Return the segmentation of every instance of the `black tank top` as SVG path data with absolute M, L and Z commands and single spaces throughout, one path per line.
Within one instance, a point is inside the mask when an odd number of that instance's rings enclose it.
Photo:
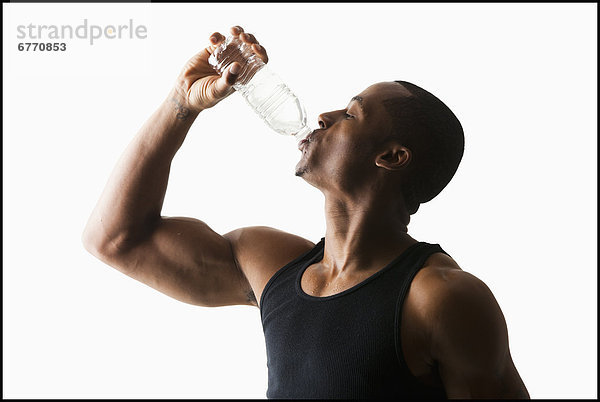
M 444 252 L 439 245 L 420 242 L 412 245 L 385 267 L 360 283 L 340 293 L 324 297 L 317 297 L 306 294 L 301 287 L 301 278 L 307 267 L 323 258 L 324 237 L 313 249 L 289 263 L 274 274 L 264 289 L 260 301 L 260 310 L 266 345 L 268 373 L 267 398 L 282 398 L 305 399 L 309 398 L 342 399 L 397 398 L 413 397 L 446 398 L 444 390 L 425 387 L 410 373 L 403 357 L 399 333 L 402 306 L 412 280 L 427 258 L 434 253 Z

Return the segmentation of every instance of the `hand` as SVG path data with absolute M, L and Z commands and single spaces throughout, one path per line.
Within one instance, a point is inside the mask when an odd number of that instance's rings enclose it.
M 217 73 L 209 63 L 208 59 L 212 53 L 226 38 L 218 32 L 214 32 L 209 39 L 211 44 L 188 61 L 182 70 L 176 82 L 175 90 L 183 99 L 184 104 L 192 111 L 199 112 L 215 105 L 233 92 L 233 85 L 238 77 L 241 66 L 238 62 L 232 63 L 221 76 Z M 230 29 L 231 34 L 251 46 L 252 51 L 267 64 L 268 58 L 265 48 L 260 46 L 254 35 L 245 33 L 242 27 L 236 25 Z

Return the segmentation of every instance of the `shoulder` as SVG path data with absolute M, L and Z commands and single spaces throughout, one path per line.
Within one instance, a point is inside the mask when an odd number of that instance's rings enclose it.
M 408 312 L 413 316 L 411 322 L 416 328 L 411 330 L 423 339 L 420 357 L 431 366 L 435 366 L 449 398 L 529 398 L 528 392 L 513 363 L 510 354 L 507 328 L 504 316 L 492 292 L 485 283 L 474 275 L 464 271 L 449 256 L 438 253 L 433 255 L 415 277 L 408 295 L 411 301 Z
M 414 279 L 409 292 L 411 303 L 418 313 L 427 329 L 431 343 L 430 350 L 434 358 L 445 354 L 468 350 L 474 353 L 485 350 L 488 354 L 496 345 L 498 353 L 503 353 L 507 335 L 504 316 L 492 292 L 484 282 L 471 273 L 462 270 L 452 258 L 444 254 L 437 253 L 430 257 Z
M 239 259 L 244 261 L 257 259 L 261 261 L 272 261 L 277 264 L 282 257 L 285 261 L 311 249 L 316 245 L 313 242 L 296 235 L 273 228 L 264 226 L 251 226 L 237 229 L 224 235 L 229 241 L 236 255 Z
M 449 302 L 452 303 L 466 299 L 473 301 L 480 299 L 486 299 L 492 294 L 485 283 L 474 275 L 463 270 L 454 259 L 443 253 L 435 253 L 428 258 L 422 268 L 416 275 L 411 285 L 411 291 L 414 290 L 413 295 L 420 304 L 425 304 L 431 309 L 437 309 L 445 307 Z
M 445 314 L 456 310 L 463 314 L 467 314 L 474 309 L 475 305 L 488 309 L 497 307 L 497 303 L 489 287 L 480 279 L 474 275 L 465 271 L 448 255 L 441 253 L 436 253 L 427 259 L 423 267 L 416 275 L 411 285 L 410 292 L 413 301 L 423 308 L 427 313 L 433 314 L 443 321 Z M 466 305 L 471 307 L 465 310 Z
M 276 272 L 291 261 L 314 248 L 315 244 L 308 240 L 299 236 L 266 226 L 254 226 L 237 229 L 224 235 L 229 242 L 237 265 L 246 277 L 252 288 L 255 295 L 259 296 L 269 280 Z

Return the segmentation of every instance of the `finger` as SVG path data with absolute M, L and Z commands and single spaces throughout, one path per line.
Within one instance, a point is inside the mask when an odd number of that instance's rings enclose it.
M 229 67 L 226 72 L 225 77 L 227 84 L 231 86 L 235 83 L 239 76 L 242 70 L 242 65 L 237 62 L 233 62 Z
M 226 39 L 225 36 L 224 36 L 218 32 L 215 32 L 210 36 L 209 40 L 212 45 L 217 45 L 224 41 Z
M 230 31 L 233 36 L 239 36 L 242 32 L 243 34 L 244 30 L 241 26 L 237 25 L 230 28 Z
M 228 67 L 224 73 L 215 83 L 214 92 L 215 92 L 215 96 L 219 98 L 224 97 L 231 92 L 232 88 L 231 88 L 237 79 L 241 70 L 241 66 L 239 62 L 234 62 Z
M 247 33 L 243 32 L 245 33 L 240 34 L 240 38 L 243 42 L 248 43 L 253 43 L 251 44 L 258 43 L 259 43 L 253 34 Z
M 259 56 L 264 63 L 267 63 L 268 61 L 268 56 L 265 48 L 259 44 L 253 44 L 252 46 L 252 50 Z

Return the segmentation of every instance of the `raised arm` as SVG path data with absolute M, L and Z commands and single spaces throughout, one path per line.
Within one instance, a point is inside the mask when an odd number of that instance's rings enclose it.
M 198 219 L 161 217 L 161 210 L 166 190 L 171 162 L 184 140 L 191 126 L 202 110 L 212 107 L 233 92 L 238 63 L 234 63 L 220 77 L 208 63 L 208 58 L 214 49 L 225 37 L 217 32 L 210 39 L 212 44 L 190 59 L 181 72 L 172 90 L 130 143 L 114 169 L 102 194 L 88 221 L 82 237 L 85 248 L 101 260 L 130 276 L 172 297 L 187 303 L 204 306 L 218 306 L 239 304 L 256 305 L 255 294 L 275 266 L 290 259 L 307 247 L 307 242 L 299 238 L 266 228 L 239 230 L 225 236 L 217 234 Z M 255 241 L 256 248 L 277 246 L 284 251 L 256 262 L 246 245 Z M 266 62 L 267 58 L 265 49 L 259 46 L 253 35 L 243 34 L 241 27 L 233 27 L 231 33 L 252 44 L 253 51 Z M 265 243 L 264 232 L 275 235 L 266 237 L 269 243 Z M 244 244 L 236 244 L 243 238 Z

